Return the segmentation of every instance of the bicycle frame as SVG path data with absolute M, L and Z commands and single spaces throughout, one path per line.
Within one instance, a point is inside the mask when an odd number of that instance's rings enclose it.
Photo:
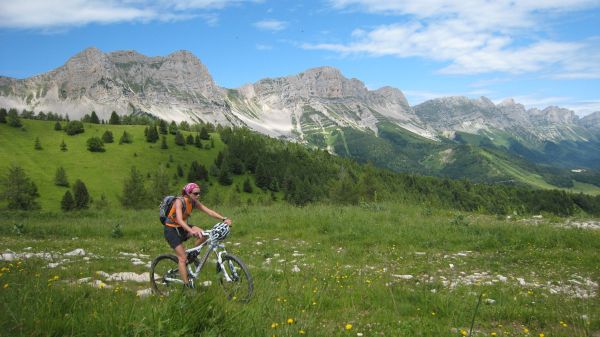
M 211 252 L 214 252 L 216 256 L 219 269 L 223 274 L 227 282 L 232 282 L 233 278 L 228 273 L 223 264 L 223 255 L 227 254 L 224 244 L 210 238 L 210 230 L 204 231 L 203 236 L 208 237 L 206 241 L 195 247 L 186 250 L 186 255 L 196 252 L 198 257 L 206 245 L 206 251 L 199 260 L 199 262 L 193 269 L 194 263 L 191 261 L 187 261 L 186 266 L 188 274 L 188 278 L 192 280 L 197 278 L 208 259 Z M 165 277 L 165 280 L 171 282 L 179 283 L 183 284 L 183 281 L 179 279 L 174 279 L 169 277 Z

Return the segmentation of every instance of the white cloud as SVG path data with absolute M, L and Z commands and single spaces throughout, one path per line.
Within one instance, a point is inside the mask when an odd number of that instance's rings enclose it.
M 124 22 L 173 21 L 190 19 L 199 15 L 205 17 L 201 10 L 217 10 L 233 4 L 248 2 L 258 2 L 254 0 L 189 0 L 184 1 L 166 0 L 153 1 L 149 0 L 114 0 L 110 1 L 96 0 L 56 0 L 52 1 L 40 0 L 15 1 L 10 0 L 0 0 L 0 27 L 16 28 L 53 29 L 97 23 L 104 24 Z M 207 19 L 207 24 L 215 24 L 214 16 Z
M 254 23 L 254 26 L 261 30 L 280 31 L 286 29 L 288 25 L 288 23 L 283 21 L 275 20 L 264 20 Z
M 550 13 L 555 16 L 586 8 L 597 8 L 600 4 L 595 0 L 555 0 L 541 1 L 529 0 L 523 1 L 501 0 L 496 1 L 478 0 L 417 0 L 411 1 L 367 0 L 330 0 L 330 4 L 336 9 L 366 11 L 366 12 L 398 17 L 397 23 L 367 28 L 358 28 L 352 33 L 350 42 L 329 44 L 304 44 L 302 48 L 334 51 L 343 55 L 352 54 L 362 54 L 371 56 L 420 57 L 437 61 L 445 65 L 439 71 L 445 74 L 472 74 L 502 72 L 514 74 L 543 71 L 550 77 L 577 78 L 600 78 L 600 58 L 590 58 L 588 53 L 581 52 L 599 44 L 588 41 L 556 41 L 549 39 L 545 33 L 545 21 Z

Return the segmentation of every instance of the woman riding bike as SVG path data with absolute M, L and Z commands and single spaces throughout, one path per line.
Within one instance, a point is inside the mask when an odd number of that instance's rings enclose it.
M 169 212 L 164 228 L 164 237 L 176 254 L 178 259 L 178 266 L 179 272 L 183 281 L 186 286 L 191 286 L 188 282 L 188 275 L 186 267 L 186 260 L 187 258 L 183 242 L 187 240 L 192 236 L 196 237 L 196 246 L 202 243 L 207 239 L 202 235 L 203 231 L 201 228 L 188 224 L 188 219 L 195 207 L 208 215 L 231 226 L 233 221 L 208 208 L 199 201 L 200 190 L 200 186 L 193 182 L 185 185 L 182 190 L 182 197 L 178 197 L 173 204 L 173 206 Z

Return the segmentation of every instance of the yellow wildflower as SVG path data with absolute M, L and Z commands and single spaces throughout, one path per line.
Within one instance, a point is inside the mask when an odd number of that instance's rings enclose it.
M 305 331 L 301 329 L 299 330 L 299 334 L 304 335 L 305 333 Z
M 462 329 L 461 328 L 460 333 L 462 336 L 467 336 L 467 334 L 468 334 L 466 330 Z
M 4 289 L 8 288 L 9 286 L 8 282 L 7 284 L 6 282 L 3 286 Z
M 279 324 L 275 322 L 274 321 L 271 325 L 272 330 L 273 329 L 277 328 Z
M 291 318 L 288 318 L 287 320 L 287 324 L 293 324 L 294 322 L 295 321 Z
M 523 332 L 527 334 L 528 332 L 529 334 L 529 332 L 528 328 L 523 328 Z
M 345 329 L 348 331 L 352 329 L 353 326 L 351 326 L 353 325 L 349 323 L 345 325 Z
M 497 336 L 496 332 L 492 332 L 490 335 L 493 337 Z
M 544 333 L 540 333 L 539 336 L 540 337 L 545 337 L 545 334 Z

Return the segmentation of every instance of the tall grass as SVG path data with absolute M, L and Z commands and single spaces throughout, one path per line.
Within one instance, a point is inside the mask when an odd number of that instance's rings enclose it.
M 600 280 L 600 232 L 559 227 L 565 219 L 548 219 L 533 225 L 529 219 L 506 219 L 399 204 L 384 203 L 349 207 L 315 205 L 299 208 L 286 205 L 229 207 L 210 205 L 234 220 L 233 231 L 226 248 L 248 264 L 254 278 L 255 295 L 249 304 L 226 302 L 217 284 L 167 297 L 137 297 L 136 291 L 150 287 L 148 283 L 107 281 L 96 272 L 148 272 L 147 267 L 135 265 L 121 253 L 137 253 L 146 262 L 154 256 L 171 251 L 162 238 L 162 229 L 154 211 L 92 211 L 64 216 L 52 213 L 4 214 L 0 218 L 0 251 L 29 252 L 52 252 L 57 255 L 50 261 L 34 258 L 0 263 L 0 298 L 0 334 L 11 336 L 54 335 L 99 336 L 361 336 L 457 336 L 467 333 L 480 293 L 484 301 L 477 312 L 473 336 L 592 336 L 600 331 L 600 307 L 596 287 L 586 283 Z M 214 221 L 195 213 L 191 222 L 209 228 Z M 108 286 L 98 289 L 78 280 L 86 277 L 102 281 Z M 577 288 L 596 289 L 590 298 L 574 297 Z M 63 255 L 76 248 L 84 248 L 89 259 Z M 110 232 L 119 223 L 124 236 L 115 239 Z M 209 275 L 215 271 L 210 263 L 203 272 Z M 49 268 L 48 263 L 65 261 L 57 267 Z M 22 223 L 20 235 L 13 227 Z

